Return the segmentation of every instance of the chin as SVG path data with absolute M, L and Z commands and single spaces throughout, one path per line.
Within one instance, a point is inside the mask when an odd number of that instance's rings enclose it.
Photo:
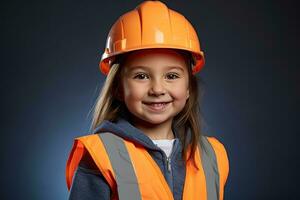
M 152 119 L 147 118 L 145 119 L 144 117 L 143 121 L 146 123 L 148 123 L 154 125 L 158 125 L 166 122 L 170 120 L 169 118 L 155 117 L 151 118 Z

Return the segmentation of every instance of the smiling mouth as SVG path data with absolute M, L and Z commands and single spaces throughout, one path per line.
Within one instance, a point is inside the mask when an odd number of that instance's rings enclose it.
M 157 111 L 161 111 L 165 109 L 167 105 L 171 103 L 172 102 L 144 102 L 144 104 L 152 110 Z
M 164 105 L 169 103 L 171 102 L 143 102 L 144 104 L 149 105 L 157 106 Z

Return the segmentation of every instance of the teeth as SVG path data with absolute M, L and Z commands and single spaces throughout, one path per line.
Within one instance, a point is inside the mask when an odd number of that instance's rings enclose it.
M 162 106 L 166 104 L 164 103 L 153 103 L 149 104 L 152 105 L 156 107 Z

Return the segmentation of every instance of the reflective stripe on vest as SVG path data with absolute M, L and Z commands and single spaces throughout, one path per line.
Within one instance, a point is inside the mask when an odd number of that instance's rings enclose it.
M 201 148 L 201 156 L 202 166 L 203 166 L 206 179 L 207 196 L 207 200 L 214 200 L 219 199 L 219 175 L 216 157 L 215 153 L 211 145 L 206 137 L 202 136 L 201 135 L 201 140 L 200 144 Z
M 137 180 L 136 175 L 133 168 L 132 163 L 127 150 L 124 143 L 123 139 L 113 134 L 109 133 L 101 133 L 103 134 L 98 134 L 101 139 L 102 140 L 108 155 L 114 171 L 116 176 L 116 180 L 118 187 L 117 187 L 119 199 L 130 200 L 130 199 L 135 200 L 141 200 L 141 196 Z

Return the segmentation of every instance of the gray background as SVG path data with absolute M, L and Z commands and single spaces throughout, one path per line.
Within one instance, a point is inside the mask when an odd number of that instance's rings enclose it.
M 169 7 L 184 14 L 194 26 L 198 32 L 207 62 L 200 75 L 205 82 L 204 97 L 202 108 L 206 123 L 205 131 L 216 137 L 225 144 L 230 160 L 230 173 L 225 192 L 225 199 L 233 200 L 274 199 L 299 199 L 299 157 L 298 142 L 300 133 L 298 124 L 299 96 L 299 35 L 298 7 L 296 1 L 262 0 L 224 0 L 173 0 L 168 2 Z M 64 0 L 40 1 L 16 1 L 1 2 L 0 10 L 1 22 L 1 150 L 1 199 L 66 199 L 68 195 L 64 175 L 66 161 L 74 137 L 87 134 L 89 130 L 90 118 L 89 114 L 104 79 L 98 69 L 98 62 L 103 51 L 107 34 L 111 26 L 120 15 L 132 9 L 141 2 L 136 0 L 86 1 L 68 1 Z

